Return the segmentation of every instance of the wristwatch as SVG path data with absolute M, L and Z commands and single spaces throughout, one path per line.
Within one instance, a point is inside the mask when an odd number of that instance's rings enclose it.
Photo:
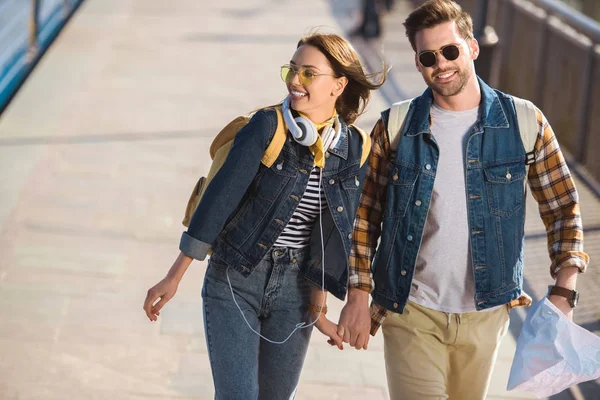
M 574 308 L 577 306 L 579 298 L 579 292 L 576 290 L 572 290 L 565 288 L 557 286 L 550 286 L 550 290 L 548 294 L 551 295 L 555 295 L 565 297 L 568 301 L 571 307 Z

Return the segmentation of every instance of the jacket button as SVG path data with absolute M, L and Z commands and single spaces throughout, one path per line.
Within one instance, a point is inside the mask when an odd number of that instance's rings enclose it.
M 412 235 L 408 235 L 407 238 L 408 241 L 413 241 L 413 236 Z
M 338 206 L 337 209 L 338 212 L 343 212 L 344 208 L 342 206 Z
M 328 158 L 330 157 L 330 153 L 328 152 L 326 152 L 325 157 Z
M 335 180 L 334 179 L 330 179 L 329 182 L 329 184 L 333 185 L 335 182 Z
M 400 272 L 402 276 L 406 276 L 407 272 L 406 270 L 401 270 L 401 272 Z
M 416 200 L 415 203 L 416 206 L 419 207 L 422 205 L 422 201 L 420 200 Z
M 281 162 L 279 165 L 278 163 L 276 167 L 277 169 L 278 170 L 282 170 L 283 166 L 283 165 Z
M 399 304 L 398 303 L 394 303 L 393 306 L 396 310 L 399 306 Z
M 426 170 L 431 170 L 431 165 L 430 164 L 426 164 L 425 167 Z
M 347 239 L 352 239 L 352 233 L 349 233 L 347 237 L 349 238 Z

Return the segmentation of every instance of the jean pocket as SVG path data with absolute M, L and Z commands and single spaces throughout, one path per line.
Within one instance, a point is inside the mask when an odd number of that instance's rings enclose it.
M 387 202 L 386 204 L 391 205 L 386 208 L 384 216 L 388 218 L 404 217 L 420 172 L 418 169 L 402 165 L 396 165 L 391 168 L 389 179 L 390 185 L 388 185 Z
M 225 279 L 226 281 L 225 275 L 229 266 L 219 257 L 213 254 L 209 259 L 206 274 L 214 278 L 221 280 Z
M 524 197 L 524 180 L 526 173 L 526 168 L 524 162 L 513 162 L 484 167 L 485 183 L 489 209 L 491 214 L 501 217 L 510 217 L 523 207 Z
M 262 200 L 271 202 L 277 199 L 284 187 L 292 180 L 297 180 L 298 172 L 296 165 L 280 156 L 280 158 L 269 168 L 261 165 L 260 170 L 250 187 L 249 191 L 252 195 L 252 196 Z

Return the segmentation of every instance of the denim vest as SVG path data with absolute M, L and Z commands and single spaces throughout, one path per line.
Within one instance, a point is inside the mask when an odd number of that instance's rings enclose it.
M 218 261 L 248 276 L 273 245 L 291 218 L 307 187 L 310 174 L 314 164 L 314 158 L 308 147 L 299 144 L 289 135 L 279 156 L 270 169 L 259 162 L 277 125 L 277 118 L 274 110 L 264 110 L 258 112 L 246 126 L 239 131 L 225 163 L 212 180 L 191 220 L 188 231 L 183 233 L 180 248 L 182 252 L 194 258 L 203 259 L 208 248 L 212 247 L 213 255 Z M 320 226 L 323 230 L 325 270 L 325 288 L 335 296 L 343 300 L 347 290 L 349 254 L 354 220 L 358 205 L 367 163 L 361 167 L 362 139 L 359 133 L 341 121 L 341 135 L 335 147 L 329 150 L 322 174 L 322 185 L 328 206 L 317 219 L 311 234 L 309 261 L 300 267 L 306 278 L 320 286 L 322 279 L 322 252 Z
M 466 144 L 464 168 L 472 266 L 475 280 L 475 306 L 480 310 L 507 303 L 519 297 L 522 292 L 525 207 L 525 150 L 520 136 L 513 98 L 479 81 L 482 96 L 478 120 L 470 132 Z M 381 238 L 372 266 L 375 282 L 374 301 L 389 310 L 401 313 L 408 300 L 416 262 L 430 205 L 440 152 L 430 131 L 430 110 L 433 100 L 431 88 L 413 100 L 402 129 L 395 157 L 392 157 Z M 389 109 L 381 113 L 387 126 Z M 445 268 L 440 264 L 434 268 Z

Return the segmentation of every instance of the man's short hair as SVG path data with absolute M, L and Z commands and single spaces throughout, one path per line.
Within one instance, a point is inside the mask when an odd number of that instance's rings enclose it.
M 462 10 L 461 6 L 454 1 L 450 0 L 430 0 L 425 3 L 413 11 L 407 18 L 403 24 L 406 30 L 406 34 L 414 51 L 417 52 L 415 38 L 417 32 L 427 28 L 431 28 L 443 23 L 454 21 L 462 37 L 473 37 L 473 24 L 471 16 L 466 12 Z

